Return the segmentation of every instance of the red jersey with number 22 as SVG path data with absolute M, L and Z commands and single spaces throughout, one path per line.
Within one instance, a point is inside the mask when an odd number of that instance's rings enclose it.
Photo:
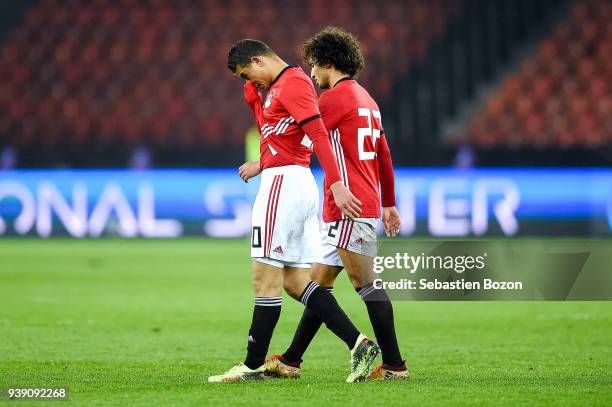
M 380 180 L 378 159 L 380 154 L 389 154 L 382 126 L 380 109 L 369 93 L 352 78 L 345 78 L 336 83 L 334 87 L 320 95 L 319 106 L 325 126 L 329 132 L 333 151 L 338 162 L 341 177 L 344 184 L 362 203 L 362 214 L 358 217 L 369 218 L 379 218 L 381 205 L 379 185 Z M 344 218 L 335 203 L 326 178 L 323 214 L 324 222 L 331 222 Z M 394 206 L 394 193 L 390 191 L 393 196 L 393 201 L 388 197 L 389 205 L 384 206 Z

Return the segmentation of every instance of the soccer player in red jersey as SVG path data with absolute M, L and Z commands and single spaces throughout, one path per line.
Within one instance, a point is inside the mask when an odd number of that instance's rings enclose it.
M 348 217 L 333 204 L 333 197 L 328 190 L 331 179 L 325 176 L 325 195 L 323 213 L 322 256 L 312 268 L 311 277 L 322 286 L 331 288 L 340 271 L 345 267 L 354 287 L 364 301 L 379 345 L 382 352 L 383 364 L 377 367 L 368 378 L 374 380 L 403 380 L 408 378 L 408 371 L 400 353 L 395 331 L 392 305 L 385 290 L 374 286 L 373 259 L 376 255 L 376 225 L 380 217 L 382 203 L 382 221 L 387 236 L 395 236 L 399 232 L 400 220 L 395 204 L 394 177 L 391 156 L 382 126 L 380 109 L 364 88 L 354 78 L 363 67 L 364 61 L 357 40 L 350 34 L 336 27 L 327 27 L 304 44 L 304 61 L 312 67 L 311 76 L 325 92 L 320 97 L 319 106 L 325 126 L 329 132 L 335 155 L 339 165 L 342 182 L 360 200 L 362 211 L 358 217 Z M 292 343 L 283 355 L 274 355 L 266 360 L 266 368 L 270 373 L 287 377 L 297 377 L 302 356 L 321 325 L 321 319 L 307 309 L 301 320 Z
M 240 167 L 239 174 L 244 181 L 261 174 L 261 184 L 253 207 L 252 224 L 251 255 L 253 259 L 252 276 L 255 292 L 255 304 L 248 339 L 246 360 L 223 374 L 209 377 L 209 382 L 223 382 L 263 378 L 264 362 L 273 332 L 280 315 L 281 303 L 281 286 L 294 298 L 300 301 L 346 343 L 351 353 L 351 372 L 347 379 L 348 383 L 366 379 L 379 348 L 356 329 L 331 294 L 310 279 L 310 266 L 320 255 L 318 214 L 319 200 L 317 187 L 309 166 L 313 148 L 325 171 L 332 200 L 342 214 L 353 217 L 361 215 L 360 203 L 342 181 L 326 129 L 321 119 L 314 87 L 310 79 L 301 68 L 287 64 L 262 41 L 244 39 L 233 45 L 228 54 L 228 69 L 245 81 L 244 96 L 254 115 L 260 134 L 261 160 L 256 162 L 248 162 Z M 261 100 L 258 89 L 266 91 L 265 102 Z

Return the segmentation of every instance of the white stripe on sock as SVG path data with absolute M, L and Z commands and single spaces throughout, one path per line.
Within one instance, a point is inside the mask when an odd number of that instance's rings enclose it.
M 368 295 L 375 290 L 375 287 L 373 285 L 366 288 L 362 288 L 359 292 L 360 297 L 363 299 Z
M 308 300 L 313 291 L 319 286 L 318 284 L 314 282 L 310 282 L 305 291 L 302 297 L 301 302 L 305 305 L 307 305 Z

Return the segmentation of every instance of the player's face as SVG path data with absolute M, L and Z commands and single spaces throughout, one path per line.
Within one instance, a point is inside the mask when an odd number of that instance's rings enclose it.
M 316 64 L 311 64 L 311 77 L 317 84 L 321 89 L 329 89 L 330 87 L 329 73 L 329 69 L 323 67 Z
M 265 64 L 261 64 L 257 62 L 251 62 L 250 64 L 243 66 L 237 67 L 236 75 L 247 82 L 253 83 L 256 87 L 264 90 L 268 89 L 269 85 L 271 81 L 269 71 L 266 67 Z

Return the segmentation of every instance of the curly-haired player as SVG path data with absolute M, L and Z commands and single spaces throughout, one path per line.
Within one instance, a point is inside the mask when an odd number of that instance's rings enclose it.
M 364 60 L 356 38 L 340 28 L 328 27 L 307 41 L 303 48 L 304 61 L 312 67 L 311 76 L 321 89 L 328 89 L 319 98 L 319 107 L 325 127 L 329 132 L 342 180 L 346 186 L 362 203 L 362 213 L 356 218 L 348 218 L 338 210 L 329 191 L 329 181 L 326 176 L 323 216 L 322 245 L 323 257 L 311 268 L 311 278 L 321 286 L 331 289 L 338 274 L 344 267 L 354 287 L 364 301 L 379 345 L 382 352 L 383 363 L 369 376 L 369 380 L 405 380 L 410 376 L 400 353 L 395 331 L 392 305 L 386 292 L 374 286 L 373 259 L 376 255 L 376 226 L 381 214 L 381 194 L 382 198 L 382 220 L 387 236 L 395 236 L 399 232 L 400 220 L 395 204 L 394 177 L 391 157 L 382 125 L 380 109 L 364 88 L 358 84 L 355 78 L 364 66 Z M 290 346 L 283 355 L 273 355 L 266 360 L 266 373 L 286 377 L 299 377 L 301 358 L 322 323 L 321 318 L 306 308 Z

